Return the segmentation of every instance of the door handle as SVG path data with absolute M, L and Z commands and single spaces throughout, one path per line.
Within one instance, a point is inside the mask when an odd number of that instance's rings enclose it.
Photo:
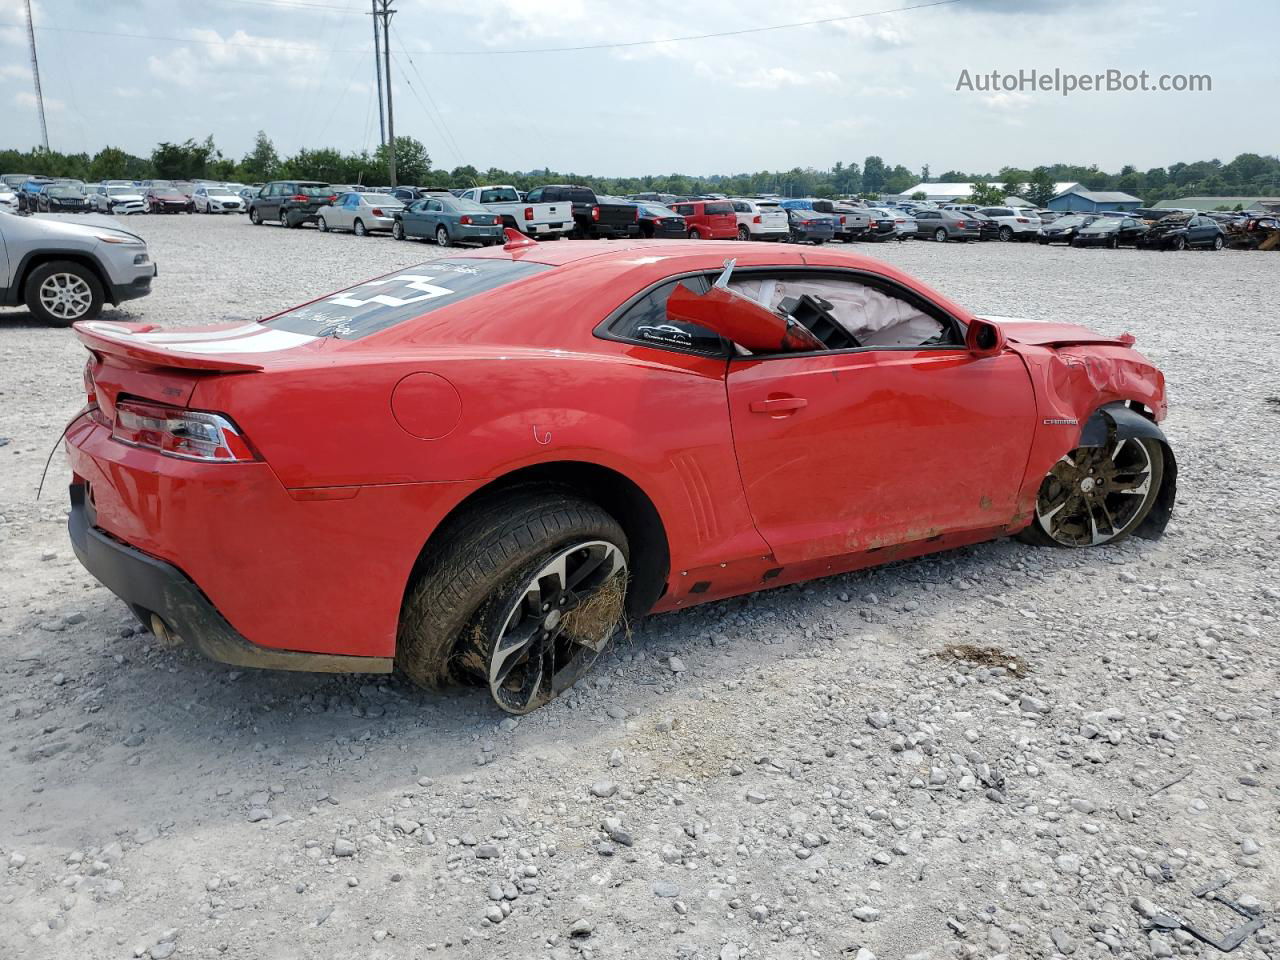
M 750 412 L 770 414 L 792 413 L 807 406 L 807 399 L 798 397 L 782 397 L 770 399 L 751 401 L 749 405 Z

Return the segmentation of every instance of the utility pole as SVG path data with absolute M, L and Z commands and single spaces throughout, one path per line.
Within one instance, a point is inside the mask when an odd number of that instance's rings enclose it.
M 44 104 L 38 66 L 31 0 L 26 0 L 25 4 L 29 39 L 31 63 L 35 93 L 39 115 L 43 147 L 47 153 L 50 149 Z
M 386 115 L 387 119 L 386 139 L 390 184 L 393 188 L 398 185 L 396 171 L 394 119 L 393 108 L 389 27 L 391 17 L 397 12 L 389 6 L 393 0 L 375 0 L 374 17 L 382 20 L 382 53 L 385 72 Z
M 377 18 L 378 14 L 378 0 L 371 0 L 372 6 L 372 19 L 374 46 L 375 74 L 377 88 L 379 112 L 380 144 L 386 146 L 385 105 L 384 107 L 382 65 L 380 47 L 380 38 Z

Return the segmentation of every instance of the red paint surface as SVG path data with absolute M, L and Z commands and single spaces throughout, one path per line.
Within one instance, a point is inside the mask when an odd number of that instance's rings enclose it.
M 114 442 L 107 427 L 86 415 L 67 433 L 72 469 L 90 482 L 101 530 L 184 569 L 242 635 L 262 646 L 369 656 L 392 656 L 399 608 L 411 569 L 432 531 L 467 495 L 521 467 L 560 462 L 594 463 L 630 478 L 654 503 L 668 540 L 671 571 L 662 610 L 1001 536 L 1025 526 L 1042 476 L 1059 456 L 1076 445 L 1081 426 L 1045 425 L 1046 418 L 1084 420 L 1104 402 L 1133 399 L 1163 418 L 1165 385 L 1159 371 L 1122 341 L 1065 325 L 998 323 L 1008 343 L 994 356 L 978 356 L 961 347 L 733 358 L 691 355 L 595 336 L 597 324 L 633 295 L 666 277 L 700 270 L 714 278 L 728 257 L 750 266 L 827 266 L 863 271 L 907 287 L 967 324 L 968 311 L 884 263 L 839 251 L 767 244 L 613 241 L 492 248 L 460 256 L 533 260 L 557 267 L 358 340 L 328 340 L 274 353 L 171 360 L 86 335 L 104 423 L 120 393 L 222 413 L 232 419 L 263 457 L 261 463 L 205 464 L 180 461 Z

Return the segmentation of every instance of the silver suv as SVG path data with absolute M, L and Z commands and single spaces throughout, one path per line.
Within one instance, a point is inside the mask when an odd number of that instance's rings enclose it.
M 25 305 L 37 319 L 58 327 L 97 316 L 105 302 L 116 304 L 148 295 L 157 269 L 142 238 L 111 222 L 72 221 L 60 216 L 22 216 L 0 212 L 0 307 L 16 307 Z

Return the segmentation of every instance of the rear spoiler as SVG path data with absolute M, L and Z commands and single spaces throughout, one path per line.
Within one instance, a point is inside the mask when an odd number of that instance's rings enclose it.
M 73 325 L 74 333 L 91 351 L 128 360 L 140 365 L 213 372 L 255 372 L 265 369 L 261 363 L 206 354 L 182 353 L 180 343 L 150 343 L 141 339 L 140 335 L 158 330 L 157 325 L 134 323 L 110 323 L 98 321 L 83 321 Z

